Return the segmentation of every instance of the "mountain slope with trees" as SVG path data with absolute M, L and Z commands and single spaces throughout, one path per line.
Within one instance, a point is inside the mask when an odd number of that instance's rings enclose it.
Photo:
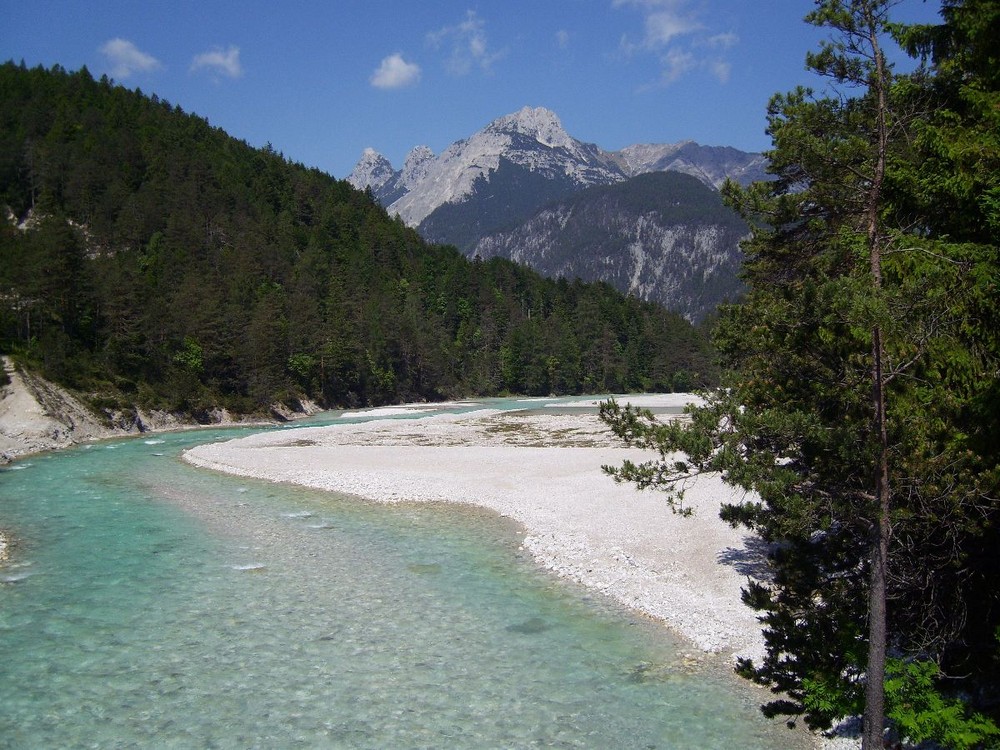
M 742 223 L 732 210 L 724 206 L 717 190 L 729 179 L 743 185 L 766 177 L 764 156 L 731 148 L 703 146 L 691 141 L 673 144 L 638 144 L 612 153 L 569 136 L 554 111 L 527 107 L 498 119 L 436 156 L 428 147 L 416 147 L 397 171 L 383 155 L 367 148 L 347 180 L 358 188 L 369 188 L 379 202 L 430 241 L 456 245 L 467 257 L 508 257 L 523 262 L 547 276 L 607 282 L 620 291 L 660 303 L 696 322 L 711 314 L 720 301 L 733 298 L 741 287 L 735 277 L 741 260 L 733 227 Z M 664 213 L 670 203 L 684 206 L 683 226 L 677 218 L 677 205 Z M 635 215 L 640 203 L 647 214 Z M 591 208 L 600 216 L 587 216 Z
M 524 263 L 548 277 L 580 278 L 585 281 L 606 281 L 616 289 L 660 304 L 696 322 L 712 314 L 720 303 L 737 299 L 744 289 L 738 277 L 742 258 L 738 243 L 750 232 L 745 222 L 730 208 L 725 205 L 720 194 L 694 177 L 676 171 L 645 173 L 613 185 L 587 188 L 542 209 L 515 229 L 486 236 L 478 241 L 474 252 L 482 258 L 501 257 Z
M 657 306 L 624 297 L 607 286 L 548 280 L 506 261 L 471 262 L 451 247 L 430 245 L 350 184 L 288 161 L 268 147 L 256 150 L 174 105 L 88 74 L 7 64 L 0 66 L 0 279 L 0 348 L 54 381 L 90 394 L 93 403 L 108 410 L 138 404 L 204 417 L 215 406 L 247 414 L 278 401 L 311 398 L 331 407 L 508 392 L 536 394 L 684 388 L 714 381 L 710 349 L 695 329 Z

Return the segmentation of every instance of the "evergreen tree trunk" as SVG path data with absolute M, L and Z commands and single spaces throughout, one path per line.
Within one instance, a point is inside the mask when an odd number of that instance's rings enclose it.
M 887 562 L 890 532 L 890 498 L 886 404 L 885 353 L 881 324 L 876 320 L 872 333 L 872 388 L 874 431 L 878 451 L 874 480 L 876 504 L 871 557 L 871 575 L 869 595 L 869 645 L 862 750 L 875 750 L 883 745 L 885 707 L 884 689 L 887 642 Z M 887 101 L 887 70 L 876 32 L 877 27 L 868 5 L 864 12 L 874 64 L 871 86 L 876 99 L 874 167 L 867 202 L 867 241 L 870 258 L 872 285 L 875 294 L 879 296 L 882 286 L 882 235 L 879 224 L 888 144 Z
M 883 368 L 883 348 L 880 326 L 873 330 L 873 398 L 879 445 L 879 457 L 875 474 L 875 484 L 877 503 L 877 517 L 874 525 L 871 558 L 871 574 L 869 596 L 869 644 L 864 718 L 863 725 L 862 750 L 876 750 L 882 747 L 885 707 L 884 691 L 887 637 L 887 562 L 890 532 L 889 520 L 890 504 L 890 491 L 888 477 L 888 449 Z

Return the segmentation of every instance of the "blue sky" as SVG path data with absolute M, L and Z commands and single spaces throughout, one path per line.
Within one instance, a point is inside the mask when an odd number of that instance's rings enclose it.
M 766 150 L 765 107 L 771 94 L 802 84 L 821 85 L 804 70 L 804 56 L 824 34 L 801 20 L 814 4 L 809 0 L 437 0 L 342 0 L 217 2 L 213 0 L 1 0 L 0 59 L 77 69 L 85 64 L 96 77 L 106 74 L 122 85 L 155 94 L 259 147 L 269 142 L 289 158 L 345 178 L 366 146 L 384 153 L 398 168 L 411 147 L 425 144 L 437 153 L 498 117 L 529 105 L 554 109 L 570 135 L 612 151 L 634 143 L 667 143 L 690 139 L 708 145 L 729 145 L 746 150 Z M 932 0 L 901 0 L 895 17 L 908 21 L 936 21 L 939 3 Z

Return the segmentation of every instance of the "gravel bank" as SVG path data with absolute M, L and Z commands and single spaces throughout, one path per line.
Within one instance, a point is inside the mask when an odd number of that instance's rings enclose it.
M 593 414 L 548 415 L 482 410 L 469 413 L 438 413 L 416 421 L 392 419 L 266 433 L 189 450 L 184 457 L 193 464 L 228 473 L 356 495 L 380 502 L 448 501 L 483 506 L 519 522 L 525 529 L 524 545 L 544 567 L 600 591 L 630 607 L 661 620 L 705 652 L 736 656 L 760 657 L 764 645 L 755 615 L 739 601 L 747 576 L 761 570 L 753 539 L 718 520 L 719 504 L 733 498 L 733 491 L 714 478 L 703 478 L 689 490 L 685 502 L 694 509 L 694 517 L 683 518 L 670 512 L 661 495 L 615 484 L 599 467 L 649 455 L 622 447 Z M 652 407 L 677 406 L 677 396 L 645 396 L 639 404 Z

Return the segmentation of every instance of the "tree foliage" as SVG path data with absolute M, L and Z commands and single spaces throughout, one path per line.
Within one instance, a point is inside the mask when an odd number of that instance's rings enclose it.
M 620 294 L 605 285 L 548 279 L 506 261 L 471 262 L 451 247 L 430 245 L 374 203 L 371 196 L 314 169 L 291 163 L 271 148 L 254 149 L 177 106 L 81 72 L 7 65 L 0 66 L 0 271 L 0 350 L 14 352 L 55 380 L 93 393 L 116 394 L 123 404 L 140 403 L 200 415 L 216 405 L 247 413 L 284 399 L 309 397 L 329 406 L 381 403 L 509 392 L 535 394 L 672 389 L 674 383 L 709 385 L 716 377 L 710 349 L 701 334 L 677 316 Z
M 826 727 L 839 716 L 862 713 L 888 685 L 886 706 L 867 717 L 865 744 L 880 747 L 883 713 L 905 734 L 971 748 L 995 735 L 996 726 L 955 707 L 958 699 L 996 715 L 1000 691 L 998 678 L 1000 466 L 996 437 L 1000 372 L 997 310 L 1000 252 L 996 241 L 1000 108 L 995 2 L 944 2 L 942 25 L 905 29 L 889 23 L 889 1 L 820 2 L 809 20 L 834 30 L 832 40 L 809 58 L 810 66 L 839 85 L 821 94 L 802 89 L 774 97 L 768 111 L 773 181 L 726 192 L 755 229 L 745 247 L 746 302 L 723 310 L 715 336 L 726 368 L 723 385 L 687 424 L 658 425 L 650 414 L 608 403 L 603 415 L 622 438 L 658 451 L 648 462 L 612 470 L 617 477 L 667 489 L 676 507 L 681 507 L 683 482 L 708 471 L 747 491 L 746 501 L 723 508 L 723 519 L 753 528 L 770 547 L 771 580 L 749 583 L 743 599 L 761 613 L 767 649 L 762 663 L 741 662 L 739 673 L 773 688 L 778 697 L 764 708 L 768 714 L 802 715 L 811 726 Z M 869 658 L 878 645 L 869 629 L 880 597 L 872 583 L 884 537 L 886 647 L 896 656 L 883 683 Z M 915 74 L 876 79 L 877 47 L 890 31 L 927 62 Z M 910 701 L 900 682 L 922 686 L 921 701 Z M 942 724 L 926 721 L 930 705 L 942 707 Z

